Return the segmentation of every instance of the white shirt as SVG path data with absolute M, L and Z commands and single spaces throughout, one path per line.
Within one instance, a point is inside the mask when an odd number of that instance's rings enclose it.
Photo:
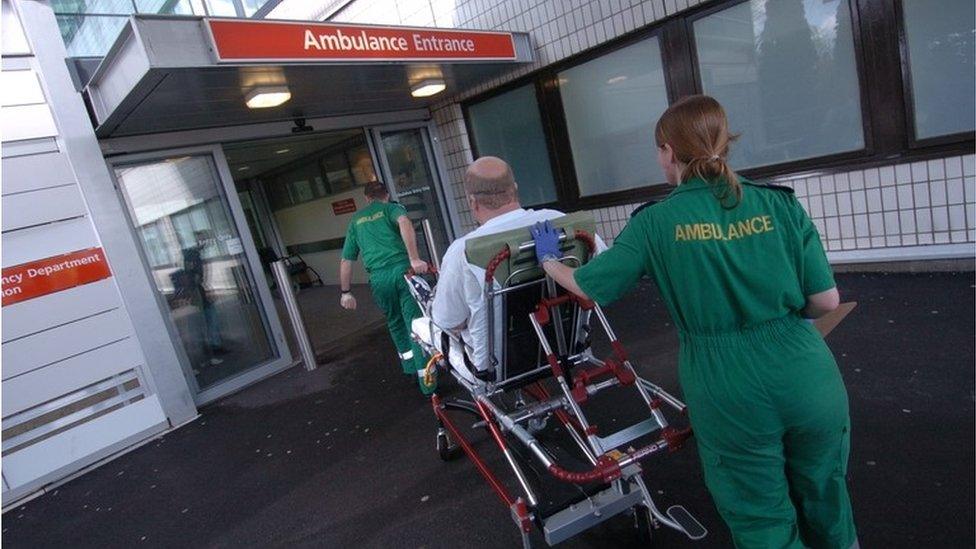
M 488 350 L 487 303 L 485 299 L 485 269 L 468 263 L 465 252 L 466 240 L 531 225 L 538 222 L 563 217 L 564 213 L 551 209 L 529 210 L 520 208 L 491 219 L 476 229 L 452 242 L 445 254 L 441 263 L 439 279 L 431 312 L 434 323 L 445 329 L 461 329 L 461 336 L 467 345 L 473 349 L 472 363 L 481 371 L 489 368 Z M 495 338 L 496 358 L 501 361 L 501 307 L 496 307 Z M 607 248 L 597 235 L 596 242 L 598 252 Z

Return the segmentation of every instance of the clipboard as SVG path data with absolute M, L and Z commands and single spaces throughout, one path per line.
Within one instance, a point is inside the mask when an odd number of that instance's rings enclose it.
M 823 337 L 826 337 L 833 329 L 837 327 L 844 318 L 857 306 L 857 302 L 847 302 L 841 304 L 833 311 L 813 321 L 814 326 Z

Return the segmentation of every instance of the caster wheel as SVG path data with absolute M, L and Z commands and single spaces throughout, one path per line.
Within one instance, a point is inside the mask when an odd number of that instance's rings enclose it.
M 642 505 L 638 505 L 633 508 L 633 516 L 635 532 L 638 542 L 642 545 L 648 544 L 652 541 L 654 528 L 652 518 L 649 510 Z
M 454 444 L 446 430 L 440 429 L 437 435 L 436 445 L 439 457 L 444 461 L 451 461 L 456 459 L 462 454 L 462 450 L 458 445 Z

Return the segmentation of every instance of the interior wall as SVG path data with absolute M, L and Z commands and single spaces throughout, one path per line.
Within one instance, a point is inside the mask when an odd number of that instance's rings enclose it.
M 273 212 L 279 233 L 286 247 L 290 246 L 344 238 L 349 223 L 354 213 L 341 214 L 337 215 L 333 212 L 332 203 L 352 198 L 355 202 L 357 211 L 367 205 L 367 199 L 363 196 L 361 187 L 357 187 L 352 190 L 307 202 Z M 302 258 L 319 273 L 325 284 L 339 285 L 338 274 L 341 248 L 301 254 Z M 365 283 L 369 280 L 360 260 L 356 261 L 353 268 L 353 283 Z

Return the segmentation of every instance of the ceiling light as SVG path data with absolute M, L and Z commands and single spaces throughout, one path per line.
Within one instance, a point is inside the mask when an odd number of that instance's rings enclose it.
M 285 149 L 280 149 L 275 151 L 276 154 L 282 154 L 287 153 L 291 150 L 288 148 L 283 148 Z
M 411 87 L 411 95 L 418 98 L 425 97 L 429 97 L 441 92 L 446 89 L 446 85 L 444 81 L 440 79 L 427 79 L 419 82 Z
M 245 171 L 250 169 L 250 167 L 248 166 L 243 166 L 238 168 L 238 171 Z
M 246 94 L 245 99 L 246 105 L 250 108 L 254 109 L 276 107 L 288 101 L 291 97 L 291 93 L 287 86 L 261 86 L 252 89 Z
M 613 77 L 607 80 L 607 84 L 613 85 L 614 84 L 625 81 L 628 77 L 625 75 L 621 75 L 619 76 Z

